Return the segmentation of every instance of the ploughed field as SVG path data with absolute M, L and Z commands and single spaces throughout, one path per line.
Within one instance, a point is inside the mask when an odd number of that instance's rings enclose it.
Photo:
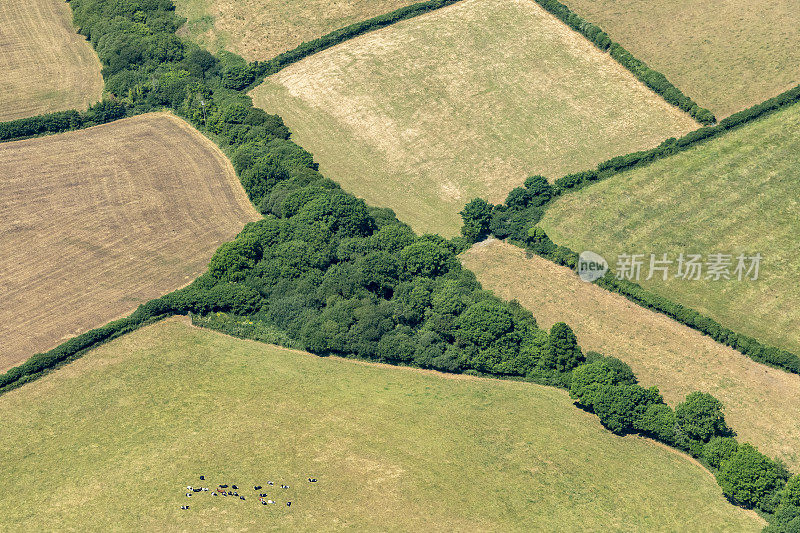
M 232 239 L 247 222 L 260 218 L 241 188 L 230 163 L 214 144 L 183 121 L 168 113 L 151 113 L 79 131 L 33 139 L 0 144 L 0 271 L 2 302 L 0 309 L 0 371 L 7 370 L 37 352 L 49 350 L 71 337 L 133 311 L 140 304 L 189 283 L 203 271 L 218 245 Z
M 457 235 L 461 222 L 458 211 L 477 195 L 498 203 L 530 174 L 543 174 L 552 180 L 572 171 L 585 170 L 610 157 L 658 145 L 665 137 L 678 136 L 699 127 L 694 121 L 642 85 L 628 71 L 530 0 L 466 0 L 361 36 L 307 58 L 270 77 L 252 92 L 256 105 L 282 116 L 294 133 L 294 139 L 316 156 L 322 172 L 371 204 L 390 207 L 418 232 L 435 232 L 448 236 Z
M 667 530 L 758 531 L 765 523 L 756 515 L 727 503 L 711 475 L 684 455 L 637 437 L 618 437 L 603 429 L 595 417 L 574 407 L 564 391 L 526 383 L 459 376 L 314 356 L 194 328 L 183 319 L 169 319 L 114 340 L 42 379 L 0 396 L 3 489 L 0 493 L 0 514 L 19 530 L 39 530 L 57 524 L 63 529 L 149 531 L 246 529 L 383 531 L 387 530 Z M 210 495 L 217 484 L 236 485 L 245 499 Z M 189 485 L 212 490 L 185 495 Z M 257 496 L 263 493 L 277 504 L 262 505 Z
M 71 22 L 71 11 L 69 5 L 62 0 L 3 0 L 0 12 L 0 85 L 0 122 L 38 115 L 51 112 L 72 109 L 82 110 L 100 100 L 103 89 L 103 80 L 100 73 L 101 64 L 90 44 L 81 36 L 76 33 Z
M 517 300 L 534 313 L 540 326 L 548 328 L 561 320 L 573 327 L 583 351 L 595 351 L 621 359 L 629 364 L 643 386 L 657 386 L 667 402 L 674 406 L 695 390 L 709 392 L 724 403 L 726 422 L 738 433 L 740 441 L 754 443 L 763 453 L 784 460 L 794 472 L 800 468 L 800 376 L 763 365 L 661 314 L 642 308 L 623 297 L 581 280 L 574 271 L 537 256 L 527 257 L 525 251 L 515 246 L 492 239 L 476 245 L 462 256 L 463 263 L 476 274 L 483 287 L 494 291 L 499 297 Z
M 234 52 L 250 60 L 267 60 L 281 53 L 295 48 L 301 44 L 351 24 L 369 19 L 415 3 L 417 0 L 175 0 L 177 13 L 186 18 L 187 22 L 179 32 L 185 36 L 214 52 L 224 49 Z
M 768 99 L 800 83 L 800 48 L 797 44 L 799 38 L 800 14 L 796 0 L 773 0 L 769 2 L 753 2 L 745 0 L 713 0 L 705 3 L 688 0 L 561 0 L 567 6 L 585 19 L 598 25 L 615 40 L 651 67 L 661 72 L 680 89 L 703 107 L 710 109 L 719 119 Z
M 540 224 L 556 244 L 566 245 L 576 251 L 591 250 L 603 255 L 615 271 L 619 254 L 644 254 L 639 284 L 710 317 L 732 330 L 752 336 L 762 342 L 800 353 L 800 283 L 798 220 L 800 216 L 800 105 L 794 105 L 687 151 L 621 174 L 560 198 L 549 208 Z M 677 278 L 680 253 L 687 261 L 691 255 L 699 255 L 702 268 L 700 279 Z M 665 282 L 662 271 L 656 271 L 649 281 L 650 253 L 662 260 L 664 253 L 672 263 Z M 760 253 L 758 280 L 752 280 L 755 270 L 746 275 Z M 737 258 L 743 254 L 745 259 L 740 282 Z M 711 264 L 721 264 L 719 280 Z M 690 278 L 698 277 L 696 272 L 685 269 Z M 712 254 L 728 256 L 716 261 Z M 625 275 L 632 272 L 623 265 Z

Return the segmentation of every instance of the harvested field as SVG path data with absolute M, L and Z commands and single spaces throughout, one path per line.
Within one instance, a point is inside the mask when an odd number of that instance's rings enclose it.
M 596 351 L 622 359 L 630 365 L 644 386 L 658 386 L 666 401 L 673 406 L 684 399 L 685 395 L 695 390 L 711 393 L 725 404 L 727 421 L 742 441 L 753 443 L 770 456 L 782 459 L 796 472 L 800 467 L 800 376 L 762 365 L 735 351 L 663 315 L 641 308 L 621 296 L 580 280 L 574 272 L 537 256 L 527 258 L 523 249 L 493 239 L 477 245 L 462 256 L 463 263 L 474 271 L 485 288 L 493 290 L 499 297 L 517 300 L 533 312 L 541 326 L 549 328 L 555 322 L 564 321 L 573 328 L 583 349 Z
M 42 530 L 54 524 L 70 530 L 179 531 L 213 530 L 362 531 L 505 531 L 588 530 L 757 531 L 765 524 L 755 514 L 728 504 L 710 473 L 684 455 L 636 437 L 618 437 L 603 429 L 595 417 L 574 407 L 564 391 L 525 383 L 465 377 L 454 379 L 429 371 L 372 365 L 335 358 L 321 358 L 198 329 L 173 319 L 147 327 L 95 349 L 79 360 L 29 385 L 0 396 L 3 489 L 0 493 L 0 514 L 20 530 Z M 185 486 L 213 486 L 237 484 L 246 501 L 198 493 L 187 499 Z M 276 506 L 260 506 L 253 486 L 261 484 Z
M 103 91 L 103 80 L 100 73 L 101 64 L 90 44 L 81 36 L 76 33 L 71 23 L 72 15 L 68 4 L 61 0 L 3 0 L 0 10 L 0 76 L 0 122 L 69 109 L 83 110 L 100 99 Z
M 578 251 L 592 250 L 603 255 L 614 270 L 619 253 L 645 254 L 647 260 L 640 281 L 643 286 L 714 319 L 724 326 L 769 344 L 800 353 L 800 286 L 799 237 L 797 230 L 800 210 L 800 105 L 794 105 L 690 150 L 622 174 L 559 198 L 547 211 L 540 224 L 554 241 Z M 705 262 L 715 253 L 731 255 L 730 280 L 705 279 L 709 272 L 705 266 L 700 280 L 676 279 L 677 265 L 672 265 L 672 275 L 665 281 L 659 273 L 647 281 L 650 253 L 662 258 L 664 252 L 675 262 L 680 254 L 700 254 Z M 757 280 L 739 279 L 735 271 L 739 254 L 762 256 Z
M 214 52 L 224 49 L 234 52 L 249 60 L 266 60 L 340 28 L 387 13 L 416 2 L 418 0 L 174 0 L 178 14 L 187 18 L 187 22 L 180 32 L 187 37 Z
M 800 10 L 796 0 L 775 0 L 768 2 L 752 2 L 744 0 L 713 0 L 708 2 L 652 0 L 561 0 L 585 19 L 598 25 L 638 58 L 664 74 L 679 88 L 703 107 L 710 109 L 719 119 L 768 99 L 800 83 L 800 31 Z
M 584 170 L 610 157 L 657 145 L 667 137 L 684 134 L 699 125 L 646 88 L 625 69 L 530 0 L 468 0 L 362 36 L 316 54 L 277 73 L 253 91 L 255 104 L 284 118 L 299 143 L 314 154 L 324 174 L 374 205 L 390 207 L 417 231 L 456 235 L 462 223 L 458 212 L 471 199 L 480 195 L 498 203 L 530 174 L 542 174 L 554 179 L 572 171 Z
M 153 113 L 60 135 L 0 144 L 0 277 L 3 281 L 0 315 L 0 372 L 19 363 L 36 352 L 48 350 L 75 335 L 131 312 L 140 304 L 186 284 L 202 272 L 217 246 L 235 236 L 245 223 L 259 218 L 241 187 L 228 160 L 215 145 L 183 121 L 167 113 Z

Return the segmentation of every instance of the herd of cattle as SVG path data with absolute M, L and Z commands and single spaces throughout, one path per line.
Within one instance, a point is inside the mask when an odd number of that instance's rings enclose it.
M 198 493 L 209 493 L 213 496 L 230 497 L 244 501 L 248 498 L 243 494 L 240 494 L 238 486 L 234 484 L 219 484 L 215 489 L 211 490 L 207 487 L 199 487 L 187 486 L 185 496 L 190 497 Z M 277 504 L 275 500 L 269 499 L 266 492 L 259 492 L 264 488 L 260 485 L 254 485 L 253 490 L 258 494 L 259 502 L 263 505 Z M 308 483 L 317 483 L 317 478 L 307 478 Z M 288 485 L 281 483 L 280 488 L 284 490 L 291 488 Z M 285 505 L 290 508 L 293 502 L 287 499 Z M 190 505 L 183 505 L 179 508 L 183 510 L 188 510 Z M 267 486 L 274 486 L 274 482 L 268 481 Z M 205 476 L 201 475 L 200 480 L 205 482 Z

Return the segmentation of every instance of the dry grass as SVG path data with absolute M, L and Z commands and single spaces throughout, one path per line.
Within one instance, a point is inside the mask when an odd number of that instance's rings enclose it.
M 599 25 L 615 40 L 653 68 L 662 72 L 678 87 L 702 106 L 708 108 L 721 118 L 770 98 L 800 83 L 800 32 L 800 9 L 796 0 L 775 0 L 767 2 L 754 2 L 746 0 L 713 0 L 706 2 L 691 0 L 561 0 L 586 19 Z
M 323 173 L 373 205 L 388 206 L 418 231 L 457 235 L 461 223 L 458 211 L 477 195 L 499 202 L 529 175 L 539 173 L 555 179 L 570 171 L 584 170 L 612 156 L 657 145 L 662 139 L 697 128 L 697 124 L 640 84 L 631 74 L 530 0 L 468 0 L 366 35 L 311 56 L 271 77 L 253 93 L 257 105 L 282 116 L 293 131 L 299 143 L 316 155 Z
M 602 428 L 595 417 L 573 407 L 564 391 L 523 383 L 484 379 L 444 379 L 441 374 L 357 363 L 342 359 L 318 357 L 196 329 L 170 319 L 115 340 L 54 373 L 0 397 L 0 447 L 5 451 L 0 466 L 0 528 L 35 532 L 53 528 L 86 531 L 557 531 L 758 531 L 765 523 L 752 513 L 726 503 L 712 476 L 685 456 L 636 437 L 619 438 Z M 238 483 L 246 501 L 200 494 L 186 499 L 182 486 Z M 257 483 L 280 505 L 264 507 L 252 496 Z M 286 491 L 265 485 L 269 479 L 291 486 Z M 319 480 L 315 485 L 305 481 L 310 475 Z
M 303 42 L 309 41 L 343 27 L 384 14 L 414 3 L 419 0 L 175 0 L 177 13 L 187 18 L 187 23 L 179 32 L 212 51 L 227 49 L 251 60 L 267 60 L 281 53 L 295 48 Z
M 784 460 L 795 472 L 800 468 L 800 377 L 756 363 L 742 354 L 664 316 L 644 309 L 617 295 L 582 281 L 570 270 L 536 256 L 526 259 L 524 250 L 492 239 L 476 246 L 462 256 L 464 264 L 474 271 L 485 288 L 490 289 L 503 298 L 516 298 L 534 313 L 541 326 L 547 327 L 562 320 L 573 328 L 583 349 L 597 351 L 627 361 L 644 386 L 657 385 L 669 404 L 673 406 L 693 390 L 709 392 L 722 401 L 726 408 L 726 418 L 742 440 L 754 443 L 765 453 Z
M 3 0 L 0 10 L 0 104 L 0 122 L 57 111 L 71 109 L 82 110 L 101 99 L 103 81 L 100 74 L 101 64 L 90 44 L 81 36 L 77 35 L 71 23 L 71 9 L 63 0 Z
M 0 315 L 0 371 L 19 363 L 32 354 L 52 348 L 65 339 L 131 312 L 137 305 L 186 284 L 200 274 L 218 245 L 232 238 L 246 222 L 258 219 L 224 154 L 211 142 L 177 117 L 164 113 L 153 113 L 75 132 L 22 141 L 0 144 L 0 276 L 3 282 Z

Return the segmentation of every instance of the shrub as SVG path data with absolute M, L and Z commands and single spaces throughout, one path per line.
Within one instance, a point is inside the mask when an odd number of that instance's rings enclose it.
M 707 393 L 697 392 L 691 392 L 684 401 L 676 407 L 676 420 L 678 425 L 688 438 L 707 443 L 712 437 L 729 435 L 731 430 L 726 425 L 722 409 L 722 403 L 711 395 Z
M 721 464 L 732 457 L 738 449 L 738 443 L 733 437 L 713 437 L 703 447 L 701 455 L 704 461 L 714 468 L 720 468 Z
M 720 469 L 717 479 L 726 497 L 738 504 L 750 508 L 755 507 L 768 512 L 772 512 L 774 503 L 772 498 L 774 493 L 782 488 L 784 482 L 782 470 L 779 465 L 756 450 L 752 445 L 746 443 L 739 446 L 736 452 L 728 459 L 721 462 Z

